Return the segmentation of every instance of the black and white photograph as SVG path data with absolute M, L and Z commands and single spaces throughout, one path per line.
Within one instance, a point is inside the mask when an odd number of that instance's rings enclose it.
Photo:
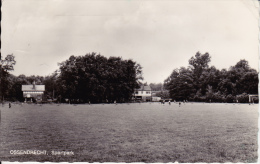
M 1 0 L 0 106 L 0 162 L 76 162 L 151 163 L 259 163 L 258 135 L 259 99 L 258 93 L 259 79 L 259 4 L 258 0 L 85 0 Z

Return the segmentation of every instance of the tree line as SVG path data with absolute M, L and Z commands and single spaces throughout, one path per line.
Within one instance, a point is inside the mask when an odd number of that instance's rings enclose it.
M 171 74 L 164 82 L 164 88 L 169 91 L 169 95 L 172 99 L 180 101 L 186 100 L 190 101 L 217 102 L 248 102 L 248 94 L 258 94 L 258 72 L 254 69 L 251 68 L 246 60 L 240 60 L 235 66 L 231 66 L 228 70 L 226 69 L 218 70 L 213 66 L 209 66 L 211 59 L 210 55 L 208 53 L 202 54 L 197 51 L 196 55 L 190 58 L 188 67 L 182 67 L 178 69 L 174 69 Z
M 99 54 L 94 53 L 89 53 L 84 56 L 70 56 L 68 60 L 59 63 L 59 69 L 50 75 L 45 77 L 41 76 L 27 76 L 23 75 L 15 76 L 9 73 L 13 69 L 4 69 L 8 65 L 6 59 L 2 60 L 1 69 L 4 74 L 1 74 L 1 81 L 3 84 L 1 90 L 1 94 L 6 100 L 15 101 L 23 101 L 23 95 L 21 89 L 21 85 L 32 84 L 34 80 L 38 84 L 45 84 L 45 95 L 46 99 L 57 99 L 57 101 L 84 102 L 98 103 L 105 102 L 114 102 L 112 101 L 123 102 L 130 101 L 135 88 L 138 88 L 142 79 L 142 67 L 132 60 L 124 60 L 120 57 L 111 57 L 107 58 Z M 15 64 L 14 55 L 7 55 L 12 57 L 12 66 Z
M 118 102 L 126 102 L 131 100 L 134 90 L 141 85 L 142 75 L 142 67 L 133 60 L 124 60 L 120 57 L 110 57 L 108 58 L 96 53 L 89 53 L 83 56 L 71 56 L 65 61 L 59 63 L 59 69 L 47 76 L 28 76 L 22 75 L 16 76 L 11 74 L 16 63 L 14 55 L 7 55 L 0 63 L 1 70 L 0 75 L 0 90 L 1 100 L 20 101 L 24 100 L 20 85 L 25 85 L 32 84 L 35 80 L 36 84 L 45 84 L 45 99 L 56 99 L 57 101 L 86 102 L 96 103 L 117 101 Z M 185 100 L 203 102 L 232 102 L 236 101 L 243 102 L 248 102 L 248 94 L 258 94 L 258 72 L 250 67 L 246 60 L 241 60 L 234 66 L 232 66 L 228 69 L 217 70 L 214 66 L 209 66 L 211 58 L 208 53 L 202 54 L 198 51 L 196 55 L 190 58 L 188 67 L 182 67 L 173 70 L 170 76 L 162 83 L 150 83 L 151 90 L 157 91 L 156 96 L 164 98 L 171 98 L 177 101 L 181 101 Z

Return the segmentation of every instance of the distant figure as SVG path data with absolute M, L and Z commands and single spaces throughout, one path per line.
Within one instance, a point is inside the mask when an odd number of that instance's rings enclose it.
M 179 108 L 181 106 L 181 102 L 179 102 Z
M 171 105 L 171 101 L 169 100 L 168 104 L 169 102 L 169 105 Z
M 90 103 L 91 105 L 90 100 L 88 104 L 90 105 Z
M 116 100 L 114 102 L 115 105 L 117 105 Z
M 9 101 L 9 108 L 11 108 L 11 103 Z

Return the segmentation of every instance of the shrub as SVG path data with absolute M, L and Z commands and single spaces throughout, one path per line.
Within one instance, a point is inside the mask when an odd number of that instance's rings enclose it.
M 213 93 L 213 101 L 216 102 L 223 102 L 223 98 L 224 96 L 219 92 L 215 92 L 217 93 Z
M 224 99 L 224 94 L 223 96 L 220 92 L 216 92 L 214 93 L 210 93 L 212 94 L 207 93 L 206 95 L 206 99 L 209 103 L 210 101 L 213 102 L 223 102 L 225 98 Z
M 259 98 L 257 97 L 255 98 L 254 99 L 254 103 L 259 103 Z
M 226 102 L 230 103 L 234 102 L 235 99 L 234 96 L 233 96 L 230 94 L 226 96 L 225 101 Z
M 237 95 L 237 99 L 239 103 L 248 103 L 249 101 L 249 99 L 248 94 L 244 93 L 243 94 Z

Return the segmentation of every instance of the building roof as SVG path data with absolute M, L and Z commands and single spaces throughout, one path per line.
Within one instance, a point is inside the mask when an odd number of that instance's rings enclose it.
M 34 85 L 22 85 L 22 91 L 45 91 L 45 85 L 35 85 L 35 87 L 34 89 Z
M 151 87 L 150 86 L 146 86 L 142 85 L 139 89 L 136 90 L 139 91 L 151 91 Z

